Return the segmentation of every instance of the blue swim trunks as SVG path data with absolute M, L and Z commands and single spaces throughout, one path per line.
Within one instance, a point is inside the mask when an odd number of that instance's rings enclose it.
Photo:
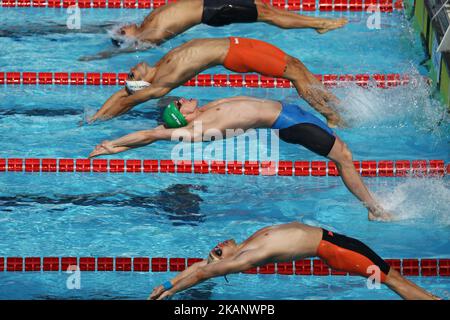
M 279 116 L 272 126 L 272 129 L 279 129 L 279 138 L 286 142 L 295 144 L 299 144 L 312 151 L 322 156 L 327 156 L 335 143 L 336 137 L 331 129 L 321 120 L 312 114 L 302 109 L 298 105 L 292 104 L 282 103 L 282 109 Z

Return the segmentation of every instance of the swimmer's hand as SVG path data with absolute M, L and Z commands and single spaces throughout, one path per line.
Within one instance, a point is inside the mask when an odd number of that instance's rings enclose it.
M 154 288 L 151 294 L 148 299 L 149 300 L 162 300 L 166 298 L 171 296 L 173 294 L 169 292 L 171 291 L 166 291 L 164 287 L 161 285 L 159 286 Z
M 114 154 L 119 152 L 121 151 L 117 150 L 119 148 L 114 147 L 110 141 L 103 141 L 102 143 L 96 146 L 94 150 L 90 153 L 89 158 L 93 158 L 98 156 L 105 155 Z
M 113 56 L 113 54 L 112 52 L 104 51 L 106 52 L 101 52 L 95 55 L 85 56 L 79 58 L 78 61 L 87 62 L 97 60 L 107 59 Z

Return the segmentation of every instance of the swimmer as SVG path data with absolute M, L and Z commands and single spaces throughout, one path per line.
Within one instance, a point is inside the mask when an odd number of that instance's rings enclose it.
M 218 244 L 209 252 L 208 258 L 194 264 L 171 280 L 159 286 L 154 288 L 149 298 L 153 300 L 161 300 L 213 277 L 224 276 L 228 274 L 243 272 L 252 268 L 270 263 L 289 262 L 316 256 L 323 260 L 330 268 L 356 274 L 365 277 L 373 276 L 374 268 L 379 274 L 379 280 L 404 299 L 413 300 L 439 300 L 437 296 L 432 295 L 405 278 L 362 242 L 321 228 L 310 226 L 296 222 L 263 228 L 259 230 L 243 242 L 239 244 L 232 239 Z
M 311 28 L 322 34 L 335 29 L 343 27 L 348 21 L 344 18 L 334 19 L 320 18 L 301 15 L 278 9 L 260 0 L 180 0 L 160 7 L 152 11 L 144 20 L 140 26 L 133 24 L 117 28 L 112 35 L 112 43 L 122 49 L 103 52 L 91 57 L 81 58 L 85 61 L 105 58 L 125 52 L 131 52 L 123 48 L 132 45 L 136 48 L 144 45 L 144 49 L 152 47 L 144 44 L 159 45 L 172 38 L 201 23 L 211 26 L 218 27 L 235 23 L 263 22 L 286 29 L 301 28 Z
M 181 98 L 169 104 L 162 113 L 165 124 L 153 129 L 135 132 L 113 141 L 105 141 L 97 146 L 88 157 L 96 157 L 102 155 L 113 154 L 140 147 L 162 140 L 180 140 L 176 137 L 181 135 L 186 142 L 209 141 L 208 131 L 214 130 L 221 133 L 221 136 L 215 136 L 215 140 L 227 138 L 227 130 L 266 128 L 277 129 L 280 139 L 288 143 L 301 145 L 315 153 L 331 160 L 335 163 L 345 185 L 368 209 L 368 219 L 373 220 L 391 220 L 391 216 L 374 200 L 354 166 L 351 152 L 343 141 L 320 119 L 296 105 L 277 101 L 260 99 L 249 97 L 235 97 L 214 101 L 200 107 L 197 100 Z
M 330 92 L 321 83 L 304 65 L 300 60 L 285 53 L 277 47 L 263 41 L 245 38 L 232 37 L 228 38 L 196 39 L 190 41 L 172 50 L 153 66 L 141 62 L 131 70 L 128 76 L 125 87 L 110 97 L 101 108 L 88 122 L 93 122 L 99 119 L 107 119 L 123 114 L 135 106 L 151 99 L 160 98 L 189 80 L 204 70 L 218 65 L 222 65 L 229 70 L 242 73 L 255 72 L 269 77 L 286 78 L 292 82 L 300 96 L 327 119 L 329 126 L 334 127 L 342 124 L 341 119 L 335 108 L 340 101 Z

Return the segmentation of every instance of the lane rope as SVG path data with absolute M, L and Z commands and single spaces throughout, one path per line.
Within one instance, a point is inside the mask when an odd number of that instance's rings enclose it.
M 125 84 L 128 73 L 100 72 L 10 72 L 0 72 L 0 85 L 63 85 L 80 86 L 84 85 L 89 86 L 121 86 Z M 287 79 L 263 76 L 256 74 L 200 74 L 185 83 L 184 86 L 197 87 L 236 87 L 259 88 L 294 88 L 293 84 Z M 373 85 L 379 88 L 388 88 L 406 85 L 419 81 L 421 76 L 417 77 L 406 74 L 390 73 L 387 74 L 376 73 L 372 74 L 319 74 L 315 75 L 317 79 L 323 83 L 326 87 L 334 87 L 354 84 L 363 87 L 367 87 Z
M 262 0 L 276 8 L 284 10 L 311 12 L 317 11 L 326 12 L 358 12 L 367 11 L 370 7 L 375 6 L 379 8 L 379 11 L 388 13 L 403 10 L 403 0 L 310 0 Z M 0 7 L 7 8 L 24 8 L 28 7 L 39 8 L 66 8 L 77 5 L 79 8 L 102 9 L 156 9 L 168 3 L 176 2 L 176 0 L 1 0 Z
M 180 161 L 151 159 L 145 160 L 131 159 L 127 160 L 121 159 L 67 159 L 45 158 L 0 158 L 0 172 L 53 173 L 66 173 L 70 172 L 85 173 L 171 173 L 204 174 L 251 175 L 276 176 L 339 176 L 335 163 L 331 161 L 211 161 Z M 354 161 L 355 168 L 360 175 L 366 177 L 441 177 L 450 174 L 450 163 L 445 164 L 444 160 L 431 159 L 433 160 L 374 160 Z
M 90 272 L 102 272 L 106 271 L 127 272 L 179 272 L 183 270 L 194 263 L 203 260 L 199 258 L 135 257 L 17 257 L 0 257 L 0 272 L 64 272 L 68 270 L 70 266 L 78 266 L 79 271 Z M 330 269 L 321 259 L 303 259 L 301 260 L 282 263 L 272 263 L 245 271 L 246 274 L 267 274 L 320 276 L 337 275 L 343 276 L 348 275 L 353 276 L 354 274 Z M 401 258 L 399 259 L 385 259 L 391 266 L 405 276 L 450 276 L 450 259 L 446 258 Z

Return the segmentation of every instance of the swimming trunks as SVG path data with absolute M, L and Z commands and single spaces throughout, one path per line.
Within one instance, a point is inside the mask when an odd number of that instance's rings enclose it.
M 257 8 L 253 0 L 204 0 L 203 6 L 202 23 L 212 26 L 222 26 L 234 23 L 243 23 L 256 22 L 258 17 Z
M 254 72 L 267 76 L 274 77 L 282 77 L 286 69 L 287 63 L 287 55 L 280 49 L 268 43 L 259 40 L 235 37 L 230 37 L 230 45 L 229 50 L 223 64 L 226 68 L 232 71 L 241 73 Z
M 280 139 L 288 143 L 299 144 L 312 151 L 322 156 L 327 156 L 334 145 L 336 138 L 333 132 L 325 123 L 315 116 L 310 113 L 305 111 L 295 104 L 290 104 L 282 103 L 282 109 L 279 116 L 272 126 L 272 129 L 279 129 L 279 135 Z
M 323 235 L 317 250 L 317 255 L 329 266 L 333 269 L 356 274 L 366 277 L 372 276 L 373 271 L 367 270 L 371 266 L 377 266 L 380 271 L 380 279 L 383 284 L 386 280 L 386 277 L 389 272 L 390 268 L 389 264 L 386 262 L 361 241 L 335 233 L 323 229 Z

